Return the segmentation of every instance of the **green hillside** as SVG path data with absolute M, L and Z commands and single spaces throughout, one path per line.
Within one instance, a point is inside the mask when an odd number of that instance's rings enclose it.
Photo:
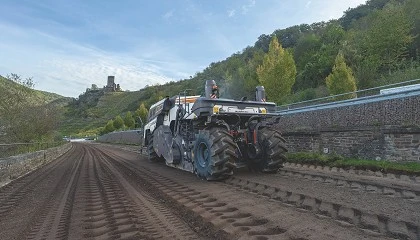
M 197 79 L 191 79 L 187 80 L 181 80 L 177 82 L 171 82 L 164 85 L 149 86 L 137 91 L 113 92 L 105 92 L 102 90 L 95 90 L 86 92 L 80 95 L 78 99 L 75 99 L 64 108 L 64 118 L 60 126 L 60 132 L 64 135 L 78 135 L 82 136 L 95 134 L 99 134 L 99 128 L 104 126 L 108 121 L 119 115 L 123 118 L 127 112 L 134 112 L 139 108 L 140 104 L 144 104 L 147 109 L 154 103 L 166 96 L 174 96 L 189 89 L 188 94 L 196 95 L 200 95 L 204 93 L 204 86 L 205 80 Z M 218 82 L 223 85 L 222 81 Z
M 22 80 L 17 74 L 12 74 L 7 77 L 0 76 L 0 142 L 30 142 L 44 140 L 50 140 L 59 135 L 56 131 L 62 113 L 61 109 L 68 104 L 71 98 L 66 98 L 57 94 L 32 89 L 33 85 L 31 79 Z
M 15 93 L 24 91 L 29 99 L 26 99 L 36 105 L 40 105 L 61 101 L 67 101 L 67 102 L 71 100 L 71 98 L 61 96 L 61 95 L 54 93 L 43 91 L 33 89 L 25 86 L 0 75 L 0 94 L 5 95 L 9 95 Z
M 138 104 L 140 101 L 141 96 L 140 91 L 130 92 L 111 92 L 93 91 L 81 95 L 78 100 L 75 100 L 63 109 L 65 109 L 64 119 L 60 128 L 62 134 L 67 135 L 82 134 L 92 129 L 95 129 L 102 126 L 110 119 L 114 118 L 114 117 L 127 111 L 134 111 L 138 108 Z
M 267 90 L 268 100 L 274 101 L 278 104 L 284 104 L 317 98 L 339 93 L 348 92 L 420 78 L 420 0 L 368 0 L 366 3 L 345 11 L 342 17 L 336 20 L 298 25 L 276 30 L 272 33 L 259 36 L 254 45 L 245 47 L 242 51 L 233 54 L 226 59 L 212 63 L 204 70 L 187 79 L 156 86 L 150 86 L 135 92 L 98 93 L 92 92 L 83 95 L 66 107 L 65 119 L 61 128 L 64 134 L 96 132 L 110 120 L 129 111 L 133 112 L 143 103 L 147 108 L 156 101 L 167 95 L 171 96 L 190 88 L 189 94 L 203 94 L 205 80 L 213 79 L 217 81 L 223 97 L 238 99 L 245 95 L 252 100 L 256 85 L 264 85 Z

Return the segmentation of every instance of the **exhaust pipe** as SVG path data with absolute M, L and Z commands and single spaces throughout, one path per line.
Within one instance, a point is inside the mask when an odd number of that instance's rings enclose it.
M 265 89 L 263 86 L 257 86 L 256 89 L 256 101 L 265 102 L 266 102 Z
M 213 80 L 206 80 L 205 89 L 205 94 L 206 98 L 218 98 L 219 93 L 218 88 L 215 81 Z

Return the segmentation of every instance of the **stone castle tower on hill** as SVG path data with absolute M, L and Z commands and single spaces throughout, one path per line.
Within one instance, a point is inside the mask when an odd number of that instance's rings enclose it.
M 104 91 L 107 92 L 112 92 L 121 91 L 120 86 L 119 84 L 115 84 L 115 76 L 108 76 L 107 83 L 106 87 L 105 85 L 104 87 Z

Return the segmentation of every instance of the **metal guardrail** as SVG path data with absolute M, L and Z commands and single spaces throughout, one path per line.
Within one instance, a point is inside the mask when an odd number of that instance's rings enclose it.
M 417 83 L 420 83 L 420 79 L 415 79 L 413 80 L 372 88 L 341 94 L 324 97 L 311 100 L 304 101 L 283 105 L 277 107 L 277 113 L 284 114 L 318 109 L 328 107 L 326 108 L 335 107 L 346 106 L 363 103 L 380 101 L 385 100 L 398 98 L 416 95 L 420 95 L 420 89 L 407 90 L 399 92 L 392 93 L 380 94 L 382 90 L 387 89 L 393 87 L 398 87 L 405 86 Z M 346 97 L 349 96 L 354 97 L 346 100 L 337 101 L 341 97 Z
M 46 142 L 24 143 L 16 143 L 4 144 L 0 144 L 0 158 L 3 158 L 17 155 L 27 153 L 34 152 L 62 145 L 67 142 L 63 141 L 59 141 L 61 142 Z
M 420 90 L 414 90 L 400 93 L 396 93 L 380 95 L 364 97 L 352 99 L 326 103 L 307 106 L 279 111 L 277 111 L 278 114 L 283 115 L 301 112 L 313 111 L 318 110 L 332 108 L 342 107 L 355 105 L 360 104 L 377 102 L 387 100 L 396 99 L 414 96 L 420 96 Z

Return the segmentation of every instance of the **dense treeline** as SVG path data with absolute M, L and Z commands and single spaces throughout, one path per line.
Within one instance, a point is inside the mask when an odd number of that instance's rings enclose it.
M 170 83 L 160 86 L 151 86 L 141 90 L 142 96 L 140 100 L 148 107 L 152 104 L 166 95 L 175 95 L 187 89 L 191 89 L 189 94 L 203 94 L 205 79 L 215 79 L 221 87 L 221 96 L 226 97 L 238 98 L 245 96 L 252 98 L 255 86 L 269 82 L 262 77 L 265 73 L 256 71 L 263 66 L 265 60 L 270 53 L 270 43 L 276 37 L 280 46 L 285 52 L 284 57 L 289 54 L 293 55 L 294 65 L 284 69 L 296 68 L 296 73 L 289 92 L 287 88 L 291 83 L 283 84 L 283 75 L 290 74 L 285 70 L 277 69 L 276 74 L 278 90 L 270 87 L 272 93 L 268 93 L 268 97 L 279 104 L 311 99 L 341 92 L 367 88 L 416 78 L 420 77 L 420 14 L 420 0 L 369 0 L 364 4 L 352 9 L 348 9 L 340 19 L 327 22 L 321 22 L 310 24 L 303 24 L 277 30 L 270 34 L 262 34 L 253 46 L 248 46 L 240 52 L 235 53 L 223 61 L 211 63 L 207 68 L 188 79 Z M 332 72 L 340 54 L 340 68 L 349 70 L 341 74 L 349 79 L 354 79 L 355 83 L 347 83 L 349 87 L 341 90 L 328 88 L 326 79 Z M 338 86 L 341 84 L 330 84 L 330 86 Z M 273 95 L 274 91 L 281 94 Z M 333 80 L 339 78 L 329 78 Z
M 123 119 L 120 115 L 118 115 L 113 119 L 109 120 L 103 127 L 99 127 L 97 130 L 100 135 L 112 132 L 118 130 L 128 130 L 142 127 L 145 122 L 146 124 L 146 119 L 148 114 L 148 110 L 146 108 L 144 104 L 141 104 L 138 109 L 134 111 L 134 115 L 131 111 L 126 112 L 126 113 Z

